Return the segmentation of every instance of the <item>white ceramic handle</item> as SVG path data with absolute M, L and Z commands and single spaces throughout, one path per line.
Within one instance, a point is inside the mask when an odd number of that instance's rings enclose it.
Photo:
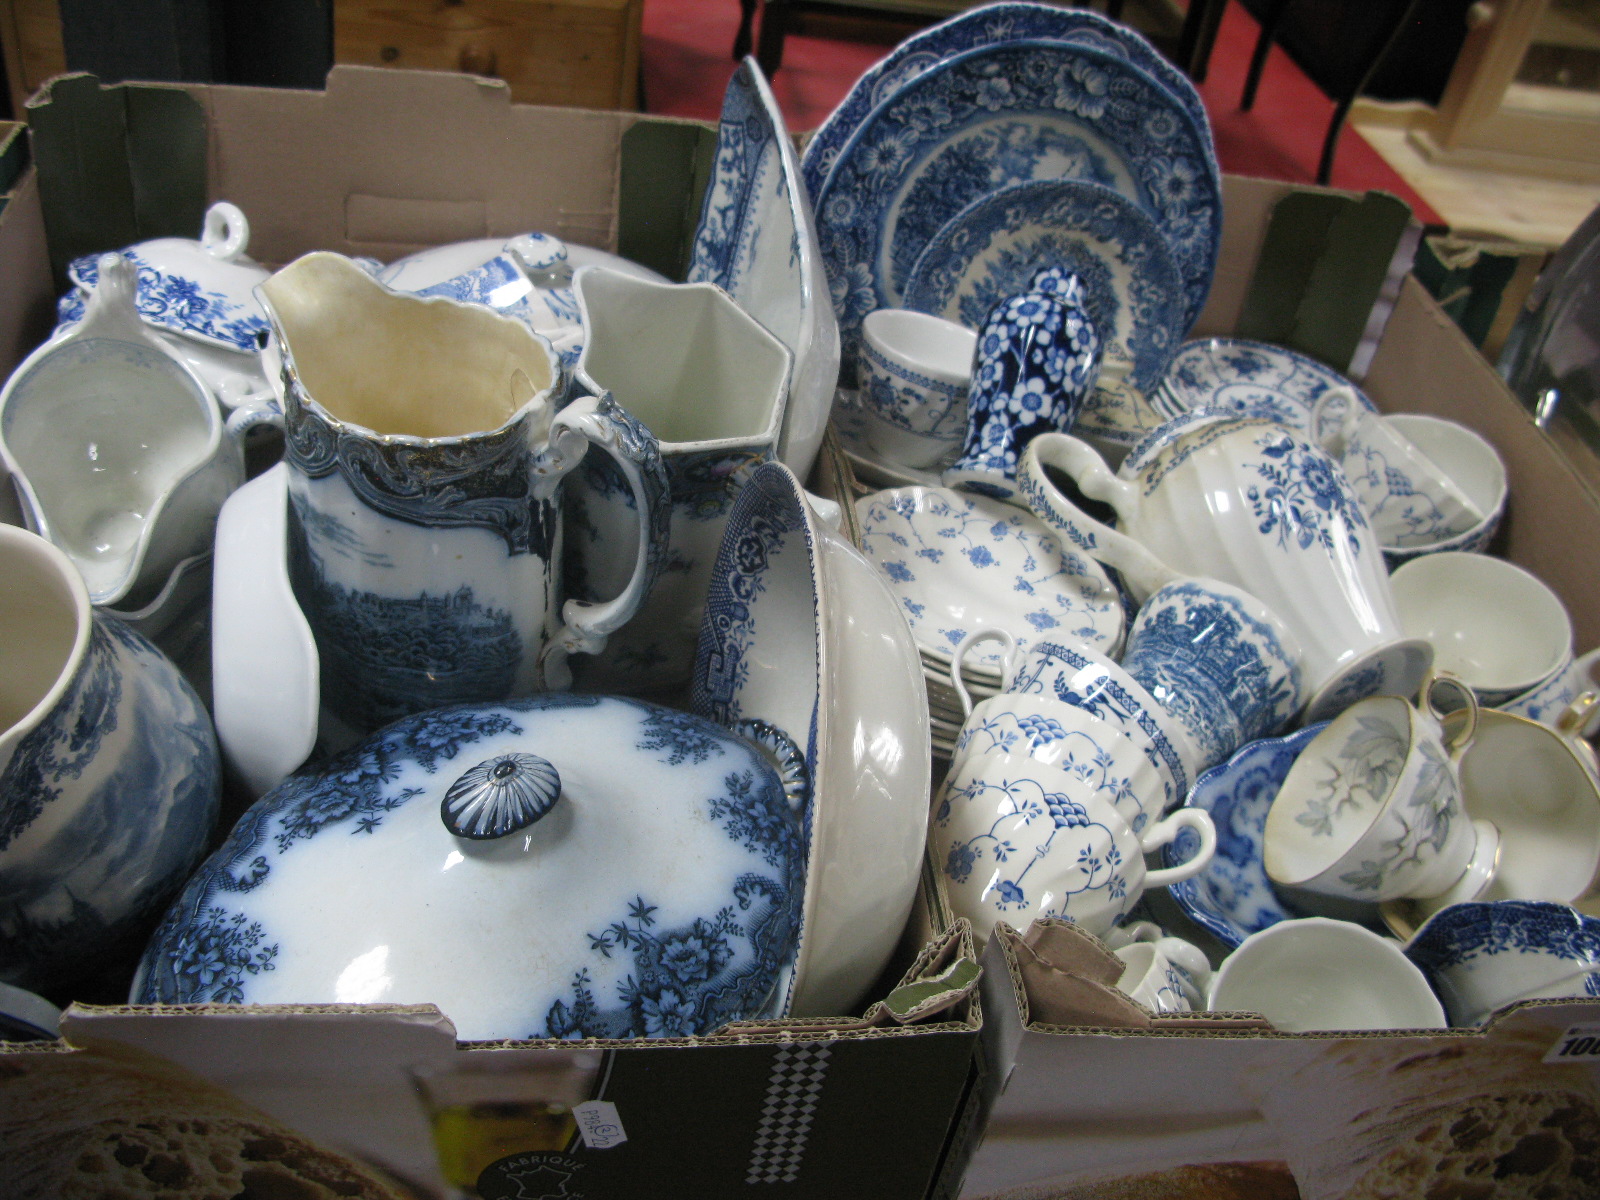
M 250 233 L 249 223 L 242 210 L 229 202 L 217 202 L 209 207 L 205 215 L 201 239 L 202 246 L 209 255 L 222 261 L 234 261 L 243 254 L 248 244 Z
M 1311 438 L 1336 460 L 1341 460 L 1354 433 L 1356 425 L 1365 411 L 1353 389 L 1344 385 L 1337 385 L 1330 388 L 1312 404 L 1310 422 Z
M 1004 645 L 1002 679 L 1003 686 L 1008 685 L 1018 666 L 1018 648 L 1015 638 L 1008 631 L 998 628 L 977 629 L 965 636 L 952 653 L 952 682 L 961 704 L 964 717 L 970 718 L 973 710 L 973 703 L 964 681 L 963 672 L 965 655 L 972 646 L 984 641 L 996 641 Z
M 581 459 L 582 451 L 567 452 L 580 439 L 605 451 L 615 461 L 631 491 L 638 520 L 638 548 L 634 569 L 626 587 L 611 601 L 595 602 L 568 599 L 562 607 L 563 626 L 545 647 L 541 663 L 547 687 L 558 691 L 571 685 L 571 675 L 565 659 L 572 653 L 594 654 L 603 649 L 610 634 L 627 622 L 637 611 L 655 581 L 665 560 L 671 507 L 669 479 L 655 437 L 609 395 L 580 397 L 556 415 L 551 425 L 550 444 L 557 449 L 555 473 L 563 474 Z M 551 571 L 560 571 L 560 563 L 551 563 Z
M 1140 840 L 1141 847 L 1146 853 L 1172 842 L 1183 828 L 1193 829 L 1200 838 L 1200 847 L 1188 860 L 1174 867 L 1158 869 L 1147 873 L 1144 882 L 1145 889 L 1165 886 L 1190 878 L 1205 869 L 1213 858 L 1216 848 L 1216 830 L 1210 814 L 1202 809 L 1184 807 L 1150 826 Z
M 1188 976 L 1202 994 L 1209 981 L 1211 973 L 1210 962 L 1199 948 L 1186 940 L 1176 937 L 1162 937 L 1155 942 L 1155 947 Z
M 1120 573 L 1136 601 L 1141 603 L 1153 592 L 1179 576 L 1138 541 L 1087 515 L 1050 480 L 1044 467 L 1056 467 L 1073 479 L 1086 497 L 1110 504 L 1124 526 L 1135 522 L 1140 496 L 1136 486 L 1116 477 L 1095 449 L 1071 435 L 1049 432 L 1032 439 L 1023 452 L 1018 469 L 1019 490 L 1031 510 L 1044 522 L 1065 534 L 1071 543 Z
M 271 426 L 280 430 L 284 429 L 284 416 L 273 393 L 265 391 L 253 393 L 236 399 L 224 425 L 226 434 L 236 440 L 241 440 L 254 429 L 264 426 Z

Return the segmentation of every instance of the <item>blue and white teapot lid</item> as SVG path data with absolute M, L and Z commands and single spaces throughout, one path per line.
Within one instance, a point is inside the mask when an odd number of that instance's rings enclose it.
M 454 1022 L 461 1040 L 678 1036 L 708 1033 L 729 1021 L 771 1015 L 796 951 L 805 883 L 803 761 L 784 735 L 754 721 L 741 730 L 772 748 L 783 772 L 753 743 L 688 713 L 623 698 L 550 693 L 521 700 L 434 710 L 401 720 L 312 771 L 291 777 L 257 801 L 181 895 L 148 946 L 132 991 L 135 1003 L 434 1003 Z

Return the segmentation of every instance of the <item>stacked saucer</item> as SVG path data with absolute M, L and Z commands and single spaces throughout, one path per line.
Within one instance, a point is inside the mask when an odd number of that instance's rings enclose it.
M 953 676 L 953 651 L 974 630 L 996 628 L 1010 632 L 1023 650 L 1034 640 L 1071 640 L 1114 655 L 1121 646 L 1126 618 L 1120 593 L 1099 563 L 1061 543 L 1032 513 L 991 498 L 937 487 L 897 487 L 865 496 L 857 502 L 863 549 L 899 598 L 919 652 L 927 687 L 934 752 L 948 758 L 965 717 Z M 974 703 L 1003 690 L 1004 658 L 997 642 L 975 642 L 962 664 L 963 680 Z

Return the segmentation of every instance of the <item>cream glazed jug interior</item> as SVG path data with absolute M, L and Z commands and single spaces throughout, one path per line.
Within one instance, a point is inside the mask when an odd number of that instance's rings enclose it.
M 380 435 L 425 438 L 461 437 L 502 427 L 530 401 L 553 386 L 551 359 L 520 325 L 487 311 L 442 300 L 420 299 L 388 290 L 343 256 L 320 252 L 303 256 L 260 285 L 305 392 L 336 419 Z

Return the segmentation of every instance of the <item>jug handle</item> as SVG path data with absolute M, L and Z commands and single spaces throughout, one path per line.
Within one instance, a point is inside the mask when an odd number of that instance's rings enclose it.
M 1179 577 L 1177 573 L 1136 540 L 1087 515 L 1050 480 L 1044 469 L 1046 465 L 1059 468 L 1075 481 L 1086 497 L 1111 504 L 1124 524 L 1132 520 L 1138 509 L 1138 489 L 1132 484 L 1116 478 L 1097 452 L 1075 436 L 1051 432 L 1037 435 L 1024 450 L 1018 469 L 1019 489 L 1033 513 L 1095 559 L 1119 571 L 1136 602 L 1142 603 L 1150 594 Z
M 562 609 L 563 626 L 547 644 L 540 658 L 546 687 L 560 691 L 572 684 L 567 658 L 572 653 L 594 654 L 603 649 L 609 636 L 633 617 L 652 587 L 665 560 L 671 511 L 669 478 L 655 436 L 608 394 L 577 398 L 553 418 L 550 430 L 552 473 L 563 474 L 576 466 L 591 443 L 608 453 L 618 465 L 631 490 L 639 523 L 638 551 L 632 576 L 620 594 L 609 601 L 596 602 L 568 599 Z
M 1337 461 L 1343 458 L 1365 409 L 1361 404 L 1353 388 L 1343 385 L 1329 387 L 1312 405 L 1309 427 L 1312 439 Z

